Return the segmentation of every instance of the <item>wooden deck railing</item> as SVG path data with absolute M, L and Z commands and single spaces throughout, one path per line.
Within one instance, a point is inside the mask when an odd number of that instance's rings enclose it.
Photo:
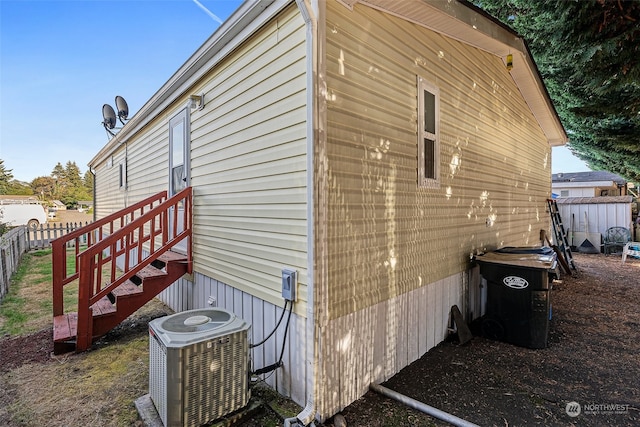
M 78 324 L 77 339 L 80 346 L 82 340 L 91 340 L 91 306 L 148 265 L 159 256 L 182 241 L 186 242 L 185 248 L 189 261 L 191 257 L 192 235 L 192 191 L 189 187 L 167 200 L 166 192 L 161 192 L 123 210 L 104 218 L 52 242 L 53 252 L 53 316 L 63 315 L 64 311 L 63 302 L 63 287 L 78 278 Z M 76 239 L 75 250 L 71 252 L 74 259 L 67 259 L 67 244 L 72 239 Z M 80 253 L 80 241 L 86 239 L 86 249 Z M 117 261 L 121 266 L 121 270 L 116 268 Z

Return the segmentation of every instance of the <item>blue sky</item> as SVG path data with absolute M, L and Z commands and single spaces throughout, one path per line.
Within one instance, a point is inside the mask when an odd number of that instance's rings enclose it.
M 241 4 L 241 0 L 82 0 L 68 1 L 0 0 L 0 157 L 7 169 L 11 169 L 15 179 L 29 182 L 39 176 L 49 176 L 57 162 L 75 161 L 84 174 L 90 160 L 108 140 L 102 124 L 102 105 L 108 103 L 115 107 L 115 95 L 123 96 L 128 103 L 131 117 L 212 34 L 220 26 L 216 18 L 224 20 Z
M 84 174 L 90 160 L 108 140 L 102 125 L 102 105 L 108 103 L 115 107 L 115 95 L 123 96 L 128 103 L 131 117 L 212 34 L 219 26 L 219 20 L 224 20 L 241 4 L 241 0 L 39 0 L 0 0 L 0 157 L 7 169 L 11 169 L 15 179 L 29 182 L 39 176 L 49 176 L 57 162 L 75 161 Z M 574 172 L 589 169 L 564 149 L 553 149 L 553 172 Z

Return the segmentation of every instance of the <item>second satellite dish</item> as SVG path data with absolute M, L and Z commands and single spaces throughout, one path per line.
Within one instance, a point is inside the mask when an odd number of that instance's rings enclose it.
M 124 120 L 127 120 L 129 112 L 128 106 L 124 98 L 120 96 L 116 96 L 115 99 L 116 106 L 118 117 L 123 124 L 124 124 Z

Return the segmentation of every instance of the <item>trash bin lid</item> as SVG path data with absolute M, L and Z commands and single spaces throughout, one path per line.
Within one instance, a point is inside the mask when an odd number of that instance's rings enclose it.
M 528 268 L 549 270 L 555 268 L 556 254 L 552 249 L 549 254 L 543 249 L 534 251 L 534 247 L 509 248 L 505 251 L 498 250 L 481 255 L 476 257 L 476 261 L 489 263 L 511 265 Z
M 551 247 L 547 246 L 520 246 L 518 247 L 508 246 L 496 250 L 495 252 L 501 253 L 522 254 L 530 254 L 551 255 L 555 252 Z

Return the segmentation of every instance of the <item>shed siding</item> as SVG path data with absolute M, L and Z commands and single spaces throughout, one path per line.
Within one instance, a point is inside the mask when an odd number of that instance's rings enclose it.
M 213 71 L 193 93 L 205 93 L 206 106 L 203 111 L 193 111 L 191 117 L 191 181 L 194 191 L 194 270 L 277 305 L 281 303 L 281 271 L 283 267 L 293 267 L 299 271 L 299 300 L 303 304 L 296 304 L 296 312 L 305 313 L 307 275 L 306 106 L 305 26 L 294 4 L 264 27 Z
M 541 229 L 548 229 L 549 222 L 544 203 L 551 192 L 550 147 L 500 59 L 390 15 L 359 5 L 351 11 L 335 2 L 327 3 L 327 148 L 330 195 L 329 212 L 329 316 L 336 319 L 468 270 L 470 253 L 505 245 L 535 244 Z M 417 74 L 440 89 L 440 186 L 436 189 L 417 188 Z M 446 318 L 449 306 L 435 308 Z
M 631 202 L 625 203 L 558 203 L 558 209 L 564 226 L 567 232 L 569 243 L 573 246 L 579 246 L 585 239 L 584 233 L 598 233 L 602 236 L 604 236 L 608 228 L 618 226 L 633 230 L 632 211 Z M 595 244 L 600 242 L 591 242 Z

